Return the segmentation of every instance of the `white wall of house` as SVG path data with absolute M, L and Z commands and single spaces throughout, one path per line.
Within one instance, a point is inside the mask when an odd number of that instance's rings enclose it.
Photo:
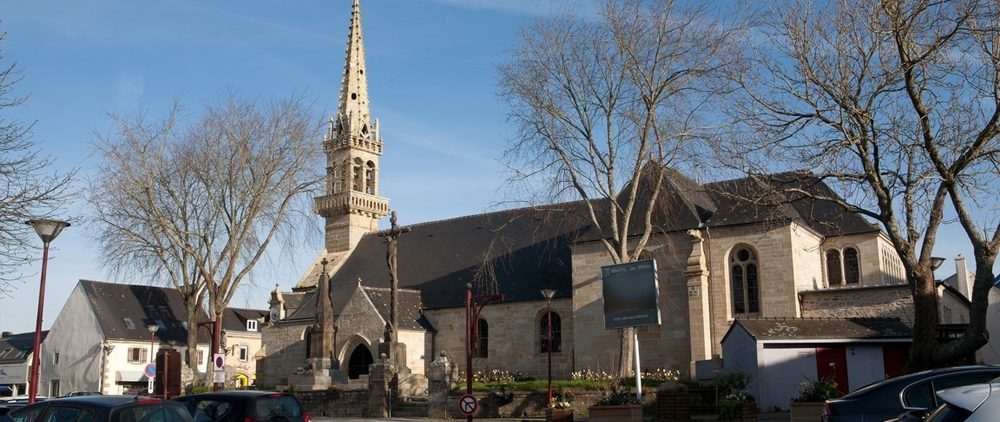
M 167 346 L 156 343 L 152 344 L 148 341 L 126 340 L 109 340 L 108 344 L 113 347 L 105 362 L 108 381 L 103 392 L 105 394 L 123 394 L 127 392 L 128 388 L 136 383 L 149 383 L 143 372 L 146 365 L 155 360 L 155 356 L 158 351 Z M 209 353 L 209 344 L 199 344 L 198 348 L 202 357 L 199 363 L 199 370 L 203 373 L 207 370 L 211 357 Z M 187 347 L 175 347 L 181 354 L 182 361 Z M 153 351 L 152 356 L 150 352 L 151 347 Z
M 847 371 L 848 375 L 849 392 L 871 383 L 885 379 L 886 372 L 884 364 L 883 349 L 882 345 L 878 344 L 870 345 L 860 344 L 846 346 Z
M 7 385 L 11 387 L 11 391 L 9 395 L 13 396 L 15 395 L 26 394 L 26 389 L 28 382 L 28 371 L 32 357 L 29 352 L 23 362 L 0 364 L 0 385 Z
M 989 304 L 987 310 L 987 330 L 990 336 L 991 341 L 980 349 L 981 357 L 984 363 L 996 364 L 1000 364 L 1000 289 L 991 287 L 989 295 Z
M 758 370 L 761 351 L 758 349 L 759 345 L 741 326 L 737 325 L 728 335 L 722 345 L 724 353 L 726 357 L 723 361 L 723 370 L 727 372 L 738 373 L 744 373 L 750 377 L 747 392 L 756 398 L 760 399 L 760 375 Z
M 760 380 L 760 395 L 758 399 L 759 408 L 768 410 L 779 408 L 785 410 L 789 409 L 790 399 L 798 395 L 801 383 L 807 378 L 812 379 L 817 379 L 817 367 L 815 353 L 815 347 L 781 347 L 765 346 L 761 355 Z
M 41 348 L 40 363 L 40 379 L 38 394 L 51 395 L 55 392 L 50 390 L 54 383 L 58 382 L 58 393 L 63 394 L 73 391 L 99 391 L 101 386 L 102 344 L 104 338 L 95 314 L 79 282 L 70 295 L 51 328 Z
M 262 345 L 260 331 L 246 331 L 238 332 L 226 331 L 224 340 L 226 348 L 225 366 L 233 368 L 236 377 L 244 376 L 246 380 L 246 385 L 252 384 L 256 376 L 256 367 L 257 360 L 256 356 Z

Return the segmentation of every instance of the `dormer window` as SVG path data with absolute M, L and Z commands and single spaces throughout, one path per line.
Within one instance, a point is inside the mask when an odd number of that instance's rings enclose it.
M 129 330 L 135 329 L 135 324 L 130 318 L 124 317 L 126 318 L 123 318 L 124 323 L 127 329 L 131 329 Z
M 253 319 L 249 319 L 248 321 L 247 319 L 247 331 L 251 331 L 256 332 L 258 329 L 258 321 Z

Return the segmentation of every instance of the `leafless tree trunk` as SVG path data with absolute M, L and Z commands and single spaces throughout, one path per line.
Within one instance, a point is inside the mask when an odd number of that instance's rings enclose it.
M 518 129 L 517 136 L 504 155 L 515 181 L 523 183 L 533 190 L 542 185 L 548 200 L 571 198 L 584 199 L 592 223 L 602 234 L 602 243 L 615 264 L 636 260 L 654 234 L 652 216 L 667 166 L 684 159 L 690 144 L 701 136 L 705 105 L 719 93 L 714 79 L 732 56 L 730 39 L 740 33 L 738 26 L 718 24 L 704 8 L 679 6 L 673 1 L 610 0 L 603 5 L 600 21 L 591 21 L 568 14 L 558 18 L 543 20 L 522 31 L 521 41 L 510 62 L 501 66 L 501 95 L 509 105 L 509 117 Z M 631 374 L 631 335 L 623 329 L 619 373 Z
M 744 94 L 731 108 L 737 120 L 732 137 L 741 141 L 722 146 L 726 160 L 754 173 L 773 170 L 769 164 L 808 169 L 840 190 L 840 197 L 824 197 L 880 222 L 902 261 L 915 303 L 914 342 L 911 352 L 911 369 L 936 366 L 977 349 L 986 343 L 985 313 L 1000 236 L 996 201 L 997 157 L 1000 108 L 1000 46 L 998 42 L 998 11 L 995 1 L 842 1 L 828 3 L 794 2 L 775 7 L 763 35 L 748 51 L 758 51 L 744 67 L 732 68 Z M 937 289 L 930 261 L 940 227 L 949 211 L 955 212 L 975 251 L 976 273 L 969 327 L 963 337 L 939 346 L 937 338 L 938 316 Z M 814 192 L 795 191 L 801 195 L 817 197 Z
M 297 217 L 308 216 L 307 194 L 320 183 L 318 121 L 306 105 L 296 97 L 270 103 L 240 98 L 230 93 L 219 104 L 207 107 L 198 121 L 179 129 L 177 107 L 164 121 L 148 124 L 140 116 L 132 120 L 113 118 L 117 126 L 111 135 L 99 139 L 105 160 L 91 188 L 89 197 L 99 226 L 102 251 L 107 263 L 120 273 L 132 269 L 156 279 L 167 277 L 187 301 L 189 331 L 194 332 L 203 299 L 208 299 L 209 314 L 215 323 L 214 344 L 219 345 L 223 313 L 239 287 L 253 269 L 272 240 L 295 229 Z M 196 335 L 188 335 L 188 350 L 196 350 Z M 189 364 L 196 372 L 196 353 L 190 353 Z
M 25 98 L 14 93 L 14 85 L 22 78 L 14 63 L 4 66 L 0 64 L 0 114 L 0 149 L 0 204 L 0 294 L 10 294 L 10 282 L 19 278 L 18 274 L 23 265 L 39 256 L 33 253 L 39 242 L 37 235 L 25 222 L 34 218 L 52 216 L 71 196 L 70 185 L 74 172 L 59 174 L 48 171 L 53 161 L 39 152 L 31 133 L 32 125 L 15 120 L 9 120 L 5 117 L 10 110 L 24 103 Z M 0 33 L 0 44 L 4 41 L 6 33 Z M 0 48 L 0 61 L 4 58 Z

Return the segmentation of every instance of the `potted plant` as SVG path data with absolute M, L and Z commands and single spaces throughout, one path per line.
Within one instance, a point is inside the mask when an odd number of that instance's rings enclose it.
M 791 405 L 791 422 L 817 422 L 821 421 L 824 404 L 827 399 L 835 398 L 841 396 L 836 382 L 832 377 L 813 379 L 805 377 L 805 381 L 800 384 L 800 388 L 799 395 L 792 400 Z
M 602 396 L 595 405 L 588 408 L 590 422 L 628 422 L 626 421 L 638 422 L 642 422 L 642 406 L 631 389 L 623 384 L 620 379 L 614 378 L 600 388 Z
M 719 371 L 713 380 L 719 397 L 718 402 L 719 420 L 752 422 L 756 422 L 758 410 L 754 397 L 746 391 L 749 384 L 750 377 L 744 373 Z
M 572 402 L 575 397 L 571 390 L 565 390 L 555 395 L 550 405 L 546 410 L 546 422 L 574 422 L 574 414 L 572 406 Z

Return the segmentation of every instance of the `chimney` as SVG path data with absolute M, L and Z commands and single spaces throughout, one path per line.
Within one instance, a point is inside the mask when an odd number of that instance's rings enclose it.
M 955 286 L 967 298 L 971 300 L 972 282 L 970 279 L 966 265 L 965 258 L 960 255 L 955 258 L 956 270 L 956 279 Z
M 0 338 L 6 338 L 14 336 L 12 335 L 14 334 L 10 331 L 2 331 L 4 332 L 0 333 Z

